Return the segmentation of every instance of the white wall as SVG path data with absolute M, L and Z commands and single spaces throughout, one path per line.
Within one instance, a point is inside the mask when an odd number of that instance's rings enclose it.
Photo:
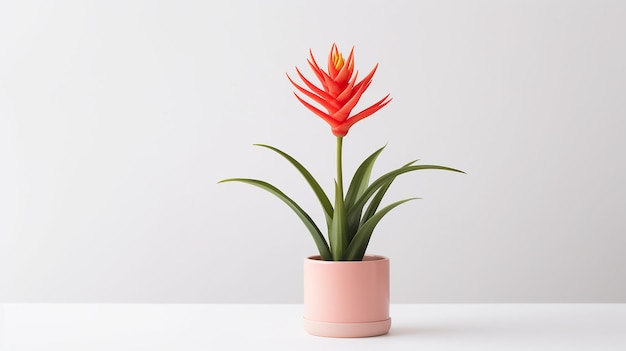
M 378 61 L 381 65 L 364 100 L 371 103 L 389 91 L 395 100 L 376 115 L 356 125 L 345 140 L 346 173 L 375 148 L 389 142 L 375 170 L 377 175 L 413 159 L 462 168 L 468 175 L 429 171 L 403 176 L 390 191 L 388 201 L 419 195 L 425 199 L 399 207 L 381 222 L 369 249 L 392 259 L 392 302 L 626 302 L 626 185 L 626 21 L 626 4 L 619 1 L 304 1 L 262 1 L 13 1 L 0 4 L 0 301 L 239 302 L 301 302 L 301 258 L 316 252 L 312 239 L 289 209 L 269 194 L 242 184 L 215 184 L 224 177 L 245 176 L 270 180 L 300 201 L 318 220 L 322 215 L 310 191 L 292 167 L 271 152 L 250 146 L 261 141 L 283 148 L 304 162 L 329 190 L 334 173 L 334 140 L 326 124 L 299 105 L 284 74 L 303 67 L 310 47 L 323 63 L 332 41 L 345 51 L 355 44 L 357 65 L 364 74 Z

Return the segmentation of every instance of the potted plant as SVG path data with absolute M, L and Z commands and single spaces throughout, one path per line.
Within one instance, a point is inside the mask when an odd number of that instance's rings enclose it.
M 389 259 L 378 255 L 366 255 L 366 250 L 372 234 L 379 221 L 392 209 L 414 198 L 397 201 L 379 209 L 382 199 L 396 177 L 405 173 L 427 169 L 433 169 L 462 172 L 452 168 L 434 165 L 417 165 L 412 161 L 371 181 L 370 177 L 374 163 L 385 147 L 379 148 L 362 162 L 345 189 L 342 162 L 342 151 L 343 139 L 353 125 L 378 111 L 391 101 L 389 94 L 367 108 L 355 114 L 350 114 L 372 81 L 377 65 L 361 80 L 357 82 L 358 73 L 354 68 L 354 47 L 346 59 L 333 43 L 328 59 L 328 69 L 324 70 L 318 65 L 311 50 L 308 63 L 322 87 L 317 86 L 304 76 L 296 66 L 296 71 L 303 84 L 298 84 L 287 74 L 289 80 L 298 92 L 323 108 L 323 110 L 308 102 L 295 92 L 296 98 L 308 109 L 329 124 L 332 132 L 336 137 L 336 173 L 333 203 L 317 181 L 303 165 L 284 151 L 269 145 L 257 144 L 282 156 L 296 168 L 310 186 L 320 203 L 326 219 L 326 236 L 305 210 L 278 188 L 262 180 L 245 178 L 229 178 L 220 182 L 242 182 L 259 187 L 275 195 L 291 208 L 301 220 L 313 238 L 320 255 L 305 257 L 304 272 L 304 326 L 308 332 L 315 335 L 337 337 L 360 337 L 387 334 L 391 324 L 389 316 Z

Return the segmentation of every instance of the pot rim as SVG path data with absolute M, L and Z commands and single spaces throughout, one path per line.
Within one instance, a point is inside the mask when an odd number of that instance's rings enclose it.
M 349 264 L 373 264 L 382 262 L 390 260 L 385 256 L 373 254 L 369 255 L 365 255 L 364 260 L 360 261 L 328 261 L 322 260 L 320 255 L 314 255 L 306 257 L 304 261 L 316 264 L 340 264 L 344 265 Z

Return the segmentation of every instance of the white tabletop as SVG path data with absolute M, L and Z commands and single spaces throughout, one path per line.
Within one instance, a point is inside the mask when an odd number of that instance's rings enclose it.
M 216 305 L 194 304 L 0 304 L 0 351 L 29 350 L 248 350 L 264 349 L 297 351 L 304 350 L 482 350 L 626 350 L 626 304 L 469 304 L 391 305 L 392 329 L 387 336 L 358 339 L 336 339 L 311 336 L 304 332 L 301 325 L 302 305 Z

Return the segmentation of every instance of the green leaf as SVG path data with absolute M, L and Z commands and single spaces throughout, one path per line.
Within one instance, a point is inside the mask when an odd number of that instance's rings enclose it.
M 349 222 L 360 219 L 361 214 L 364 206 L 370 198 L 375 194 L 377 190 L 384 186 L 388 181 L 402 174 L 414 171 L 430 169 L 451 171 L 456 172 L 463 173 L 465 172 L 452 168 L 443 166 L 431 165 L 416 165 L 414 166 L 404 166 L 389 172 L 383 175 L 373 182 L 356 201 L 354 205 L 349 210 L 347 213 L 347 221 Z
M 361 163 L 361 164 L 357 169 L 351 181 L 346 195 L 345 204 L 345 209 L 349 212 L 357 198 L 360 197 L 367 188 L 369 184 L 370 176 L 374 165 L 377 158 L 387 145 L 385 145 L 373 153 Z M 347 221 L 346 234 L 348 242 L 350 242 L 358 230 L 360 218 L 359 216 L 353 216 Z
M 242 178 L 231 178 L 223 180 L 217 183 L 232 182 L 240 182 L 259 187 L 273 194 L 280 199 L 291 208 L 302 221 L 311 234 L 314 240 L 320 254 L 323 260 L 331 260 L 332 258 L 328 245 L 324 237 L 310 216 L 294 201 L 277 188 L 270 184 L 261 180 Z
M 333 207 L 330 202 L 328 197 L 314 177 L 311 174 L 304 166 L 288 154 L 279 149 L 269 145 L 261 144 L 255 144 L 253 145 L 263 147 L 273 151 L 284 157 L 286 159 L 300 172 L 314 192 L 318 199 L 324 211 L 327 223 L 330 225 L 333 215 Z
M 376 193 L 376 194 L 372 199 L 365 212 L 364 212 L 360 221 L 360 226 L 364 223 L 375 214 L 384 196 L 389 188 L 396 177 L 393 177 L 387 181 Z M 403 167 L 408 167 L 419 160 L 414 160 L 404 165 Z
M 354 203 L 358 197 L 362 195 L 365 190 L 368 186 L 371 173 L 375 162 L 377 158 L 384 149 L 386 145 L 376 151 L 363 161 L 356 171 L 351 181 L 346 195 L 345 204 L 345 208 L 350 208 Z
M 415 199 L 416 198 L 411 198 L 392 203 L 382 209 L 374 215 L 361 226 L 346 250 L 346 260 L 355 261 L 362 260 L 374 229 L 383 216 L 393 209 L 401 204 Z
M 344 250 L 347 246 L 348 242 L 347 238 L 345 234 L 346 229 L 344 202 L 339 185 L 335 181 L 335 205 L 334 214 L 331 227 L 329 231 L 330 250 L 331 250 L 333 260 L 337 261 L 342 259 Z

